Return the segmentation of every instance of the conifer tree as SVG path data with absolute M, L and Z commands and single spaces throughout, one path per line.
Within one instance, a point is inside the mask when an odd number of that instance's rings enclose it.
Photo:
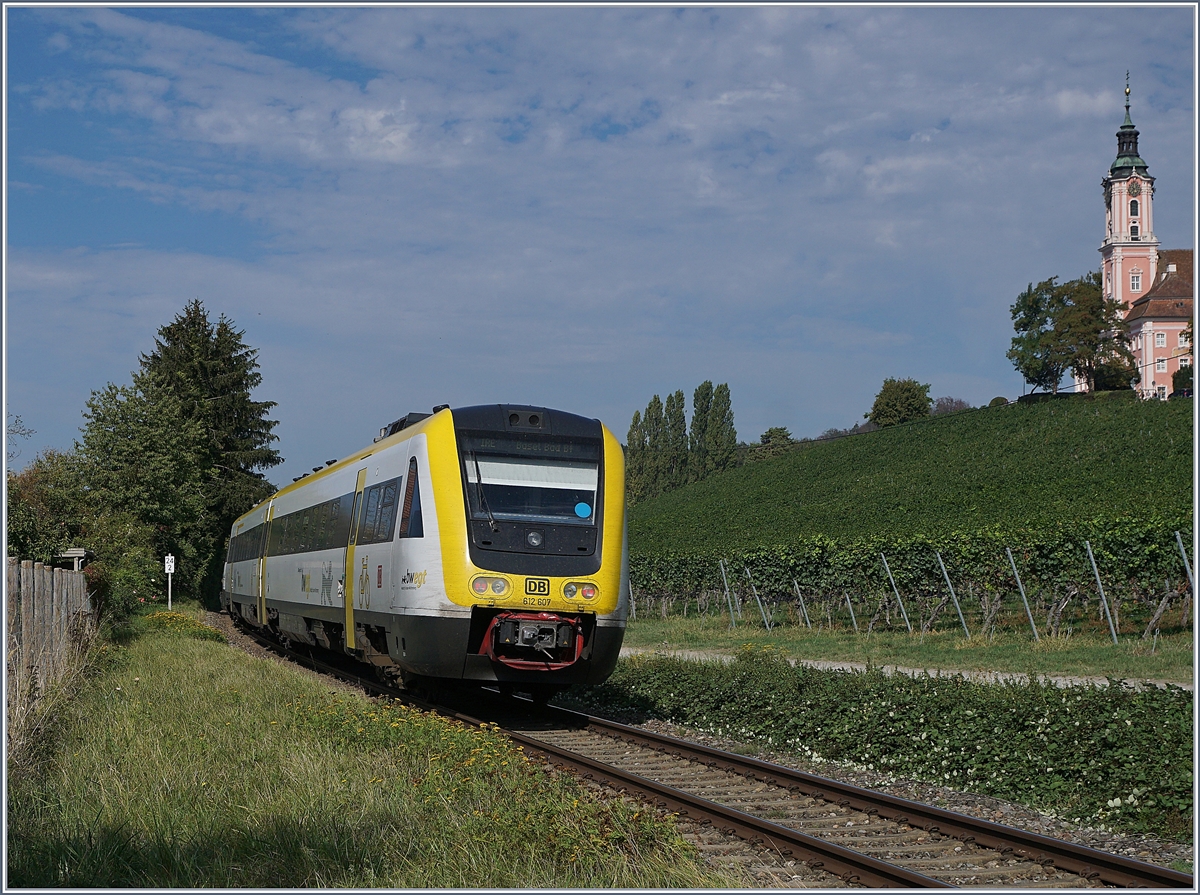
M 141 371 L 135 377 L 135 386 L 145 376 L 153 376 L 161 389 L 177 398 L 184 420 L 197 424 L 204 434 L 204 455 L 201 460 L 205 480 L 206 532 L 220 546 L 235 518 L 269 495 L 275 490 L 262 472 L 283 461 L 272 444 L 278 440 L 272 431 L 278 422 L 267 417 L 276 402 L 252 400 L 251 393 L 261 382 L 256 351 L 245 344 L 243 334 L 222 314 L 213 325 L 201 300 L 195 299 L 170 323 L 160 328 L 152 353 L 140 357 Z M 220 572 L 221 556 L 214 550 L 208 572 L 213 583 Z

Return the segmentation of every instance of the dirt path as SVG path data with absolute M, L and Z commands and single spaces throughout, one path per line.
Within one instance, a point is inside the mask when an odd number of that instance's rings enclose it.
M 1011 672 L 995 672 L 929 668 L 923 669 L 892 665 L 876 666 L 886 674 L 900 673 L 915 677 L 926 675 L 935 677 L 944 676 L 961 676 L 973 681 L 987 683 L 1028 683 L 1031 675 Z M 656 653 L 694 661 L 712 660 L 730 662 L 733 658 L 732 653 L 726 651 L 680 650 L 649 647 L 622 647 L 621 656 L 649 653 Z M 1086 685 L 1097 686 L 1107 686 L 1109 681 L 1105 677 L 1040 675 L 1034 675 L 1037 680 L 1063 687 Z M 865 671 L 867 667 L 865 663 L 842 661 L 798 659 L 788 659 L 792 663 L 825 670 L 854 671 Z M 1146 679 L 1125 681 L 1126 685 L 1136 689 L 1151 686 L 1164 688 L 1170 684 L 1190 691 L 1194 690 L 1194 682 L 1181 683 Z

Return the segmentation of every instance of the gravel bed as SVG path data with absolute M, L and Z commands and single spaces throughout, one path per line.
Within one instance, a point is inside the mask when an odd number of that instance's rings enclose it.
M 1190 867 L 1193 860 L 1193 844 L 1164 840 L 1151 836 L 1115 833 L 1075 824 L 1026 806 L 992 797 L 846 766 L 835 762 L 810 761 L 792 754 L 781 753 L 658 720 L 650 720 L 633 726 L 753 757 L 798 770 L 1002 824 L 1015 827 L 1166 867 L 1185 861 Z

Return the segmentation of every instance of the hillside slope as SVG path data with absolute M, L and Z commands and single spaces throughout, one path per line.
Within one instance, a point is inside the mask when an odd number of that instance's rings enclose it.
M 893 535 L 939 535 L 985 527 L 1030 528 L 1098 517 L 1163 515 L 1173 517 L 1192 511 L 1192 401 L 1154 402 L 1101 398 L 997 407 L 951 415 L 805 447 L 775 459 L 746 466 L 638 505 L 630 512 L 630 547 L 635 553 L 729 549 L 786 543 L 798 537 L 818 535 L 839 539 Z

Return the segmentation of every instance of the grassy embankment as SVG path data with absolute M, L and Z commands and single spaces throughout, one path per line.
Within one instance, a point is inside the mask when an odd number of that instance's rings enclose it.
M 9 883 L 14 886 L 127 887 L 702 887 L 737 884 L 702 869 L 671 825 L 621 800 L 602 801 L 572 779 L 529 761 L 501 736 L 395 706 L 383 706 L 275 662 L 254 659 L 218 641 L 221 636 L 184 616 L 136 621 L 136 634 L 104 649 L 97 669 L 68 706 L 40 767 L 8 778 Z
M 805 447 L 775 459 L 744 467 L 636 506 L 630 516 L 630 551 L 635 586 L 641 576 L 643 599 L 625 640 L 631 645 L 721 649 L 769 640 L 802 657 L 905 665 L 1091 675 L 1188 681 L 1192 677 L 1191 633 L 1182 598 L 1176 596 L 1158 624 L 1163 635 L 1156 644 L 1139 639 L 1164 592 L 1182 587 L 1185 573 L 1173 540 L 1176 527 L 1190 540 L 1192 479 L 1192 402 L 1142 402 L 1112 397 L 983 409 Z M 869 636 L 855 636 L 843 596 L 849 590 L 862 630 L 890 588 L 877 555 L 885 549 L 915 628 L 947 594 L 933 550 L 942 549 L 973 637 L 966 642 L 952 605 L 944 605 L 931 636 L 908 635 L 896 610 Z M 725 556 L 743 605 L 743 621 L 730 632 L 727 615 L 697 619 L 696 589 L 705 589 L 709 613 L 725 610 L 716 558 Z M 1083 544 L 1090 537 L 1117 615 L 1120 646 L 1111 645 Z M 741 566 L 753 568 L 763 600 L 779 603 L 775 618 L 785 625 L 766 634 Z M 1036 646 L 1003 547 L 1014 550 L 1043 640 Z M 792 578 L 799 577 L 816 634 L 796 625 Z M 1075 585 L 1061 617 L 1060 638 L 1046 639 L 1048 612 Z M 649 600 L 656 584 L 673 594 L 667 621 Z M 980 637 L 981 624 L 993 599 L 1000 605 L 993 637 Z M 676 617 L 690 593 L 690 619 Z

